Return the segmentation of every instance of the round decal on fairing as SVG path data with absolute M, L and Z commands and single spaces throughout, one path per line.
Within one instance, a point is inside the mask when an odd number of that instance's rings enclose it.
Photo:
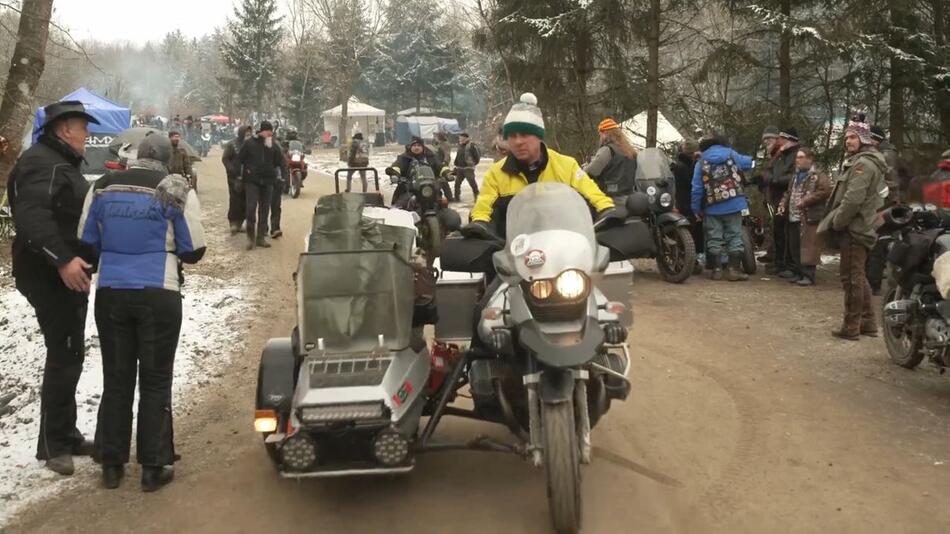
M 515 237 L 510 244 L 510 252 L 514 257 L 518 257 L 526 253 L 530 245 L 530 237 L 526 234 L 522 234 Z
M 535 249 L 528 252 L 524 255 L 524 260 L 526 267 L 531 268 L 538 268 L 544 265 L 546 261 L 545 255 L 543 251 Z

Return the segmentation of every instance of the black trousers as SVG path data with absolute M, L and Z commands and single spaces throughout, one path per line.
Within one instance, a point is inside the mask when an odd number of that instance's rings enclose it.
M 780 216 L 776 215 L 773 219 L 773 237 L 775 257 L 774 258 L 774 266 L 782 271 L 787 266 L 788 258 L 787 231 L 788 220 L 786 216 Z
M 145 466 L 161 466 L 174 464 L 173 432 L 171 399 L 174 362 L 182 319 L 182 301 L 179 292 L 161 289 L 121 290 L 102 288 L 96 294 L 95 313 L 101 344 L 104 383 L 96 433 L 97 459 L 103 464 L 123 464 L 128 462 L 132 427 L 132 409 L 137 373 L 140 393 L 137 424 L 137 461 Z
M 786 221 L 785 225 L 786 229 L 786 246 L 787 248 L 785 260 L 785 267 L 794 273 L 801 275 L 801 226 L 800 222 Z
M 246 202 L 246 229 L 248 238 L 253 240 L 256 236 L 262 238 L 267 235 L 268 227 L 268 220 L 271 204 L 271 198 L 274 188 L 273 184 L 266 184 L 262 185 L 245 181 L 244 185 Z
M 454 188 L 455 200 L 461 200 L 461 188 L 463 180 L 468 182 L 476 201 L 479 193 L 478 185 L 475 178 L 475 168 L 465 168 L 457 167 L 458 176 L 456 178 Z
M 228 178 L 229 202 L 228 215 L 227 215 L 229 223 L 234 224 L 241 224 L 246 219 L 246 200 L 243 188 L 244 183 L 232 178 Z
M 16 280 L 17 289 L 25 296 L 34 309 L 44 340 L 47 351 L 40 396 L 41 402 L 40 425 L 36 456 L 40 461 L 72 453 L 75 446 L 85 439 L 76 427 L 77 411 L 75 396 L 84 361 L 84 332 L 88 302 L 87 295 L 69 290 L 64 284 L 56 271 L 49 268 L 37 271 L 27 276 L 18 276 Z
M 272 188 L 270 198 L 270 231 L 272 232 L 280 229 L 281 214 L 282 212 L 281 207 L 283 192 L 284 182 L 278 181 Z

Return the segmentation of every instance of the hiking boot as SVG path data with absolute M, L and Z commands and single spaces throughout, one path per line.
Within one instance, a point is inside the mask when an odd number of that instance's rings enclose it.
M 281 230 L 280 229 L 276 229 L 270 233 L 270 238 L 275 239 L 279 238 L 283 235 Z
M 241 232 L 241 224 L 239 223 L 232 222 L 229 227 L 231 235 L 235 235 Z
M 870 337 L 878 337 L 878 330 L 876 325 L 872 322 L 867 324 L 863 324 L 860 329 L 860 335 Z
M 247 245 L 246 246 L 246 250 L 248 250 L 249 251 L 254 249 L 255 247 L 255 241 L 252 239 L 248 239 Z
M 785 279 L 797 279 L 798 275 L 794 272 L 790 270 L 786 269 L 778 273 L 778 277 Z
M 72 455 L 62 455 L 47 460 L 45 465 L 47 469 L 64 476 L 72 476 L 75 470 Z
M 860 339 L 860 333 L 853 334 L 849 333 L 844 328 L 832 330 L 831 334 L 835 337 L 846 340 L 851 341 L 856 341 Z
M 255 244 L 258 247 L 265 248 L 269 248 L 272 246 L 268 243 L 267 243 L 264 237 L 258 237 Z
M 174 471 L 172 467 L 156 466 L 143 466 L 142 471 L 141 486 L 143 492 L 154 492 L 171 482 L 174 477 Z
M 102 474 L 103 486 L 107 489 L 116 489 L 120 486 L 124 473 L 124 466 L 120 464 L 103 464 L 102 469 Z
M 807 277 L 802 277 L 802 278 L 795 282 L 798 286 L 806 287 L 815 285 L 815 281 L 810 278 L 806 276 Z
M 709 276 L 711 280 L 718 281 L 722 280 L 723 276 L 719 254 L 707 254 L 707 267 L 710 271 Z
M 73 456 L 93 456 L 95 451 L 94 442 L 90 440 L 83 440 L 73 446 L 72 453 Z
M 729 256 L 729 263 L 726 272 L 726 276 L 727 280 L 732 282 L 739 281 L 747 281 L 750 277 L 745 273 L 742 268 L 743 253 L 731 253 Z

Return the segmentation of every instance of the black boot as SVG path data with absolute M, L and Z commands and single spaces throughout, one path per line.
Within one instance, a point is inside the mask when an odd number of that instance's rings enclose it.
M 253 250 L 255 247 L 255 234 L 253 230 L 249 229 L 248 228 L 247 232 L 247 250 Z
M 720 253 L 711 253 L 707 250 L 706 260 L 707 258 L 707 267 L 710 271 L 709 278 L 718 281 L 723 279 L 721 265 Z
M 147 492 L 154 492 L 172 481 L 174 477 L 174 471 L 172 467 L 156 466 L 142 466 L 142 477 L 141 481 L 142 491 Z
M 120 464 L 102 464 L 102 472 L 103 486 L 107 489 L 115 489 L 119 487 L 124 474 L 124 466 Z
M 742 262 L 744 254 L 741 252 L 736 253 L 734 252 L 729 254 L 729 262 L 726 273 L 726 276 L 729 281 L 747 281 L 749 278 L 747 274 L 743 271 Z

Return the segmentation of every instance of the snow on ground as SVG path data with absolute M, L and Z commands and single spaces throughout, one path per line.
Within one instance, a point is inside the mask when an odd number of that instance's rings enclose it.
M 13 287 L 0 285 L 0 413 L 0 528 L 21 507 L 33 501 L 90 478 L 81 474 L 96 470 L 90 458 L 76 458 L 77 476 L 63 477 L 46 470 L 35 458 L 35 446 L 39 425 L 39 393 L 45 357 L 44 343 L 32 309 L 26 300 Z M 187 276 L 183 294 L 183 324 L 175 363 L 174 398 L 176 402 L 194 387 L 206 384 L 213 379 L 215 369 L 227 363 L 229 355 L 240 349 L 241 341 L 236 331 L 228 326 L 238 320 L 248 304 L 247 288 L 229 281 L 191 273 Z M 94 304 L 91 300 L 86 328 L 87 353 L 77 393 L 78 427 L 89 440 L 93 437 L 97 412 L 102 389 L 101 361 L 98 338 L 93 315 Z M 0 279 L 9 275 L 0 266 Z M 4 399 L 16 395 L 4 408 Z

